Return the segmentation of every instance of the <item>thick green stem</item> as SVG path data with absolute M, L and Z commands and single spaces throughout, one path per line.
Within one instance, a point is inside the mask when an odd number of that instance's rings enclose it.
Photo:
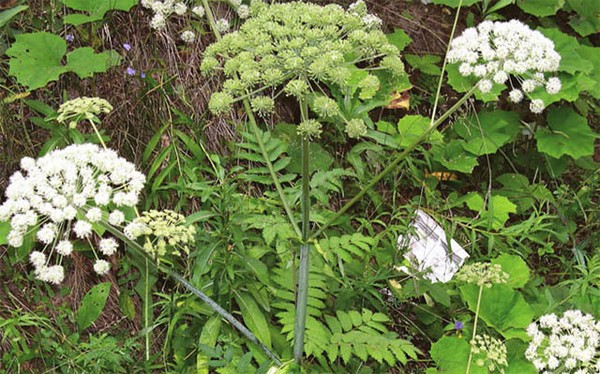
M 297 224 L 292 211 L 287 201 L 285 194 L 277 176 L 265 147 L 257 124 L 249 103 L 247 99 L 243 101 L 244 107 L 249 119 L 253 133 L 256 139 L 263 157 L 282 203 L 284 209 L 296 234 L 300 237 L 302 236 L 302 232 Z
M 478 298 L 475 317 L 473 330 L 471 342 L 473 342 L 475 338 L 476 335 L 478 318 L 482 296 L 483 284 L 479 289 Z M 468 361 L 466 370 L 466 374 L 469 374 L 470 370 L 471 363 L 473 356 L 473 346 L 471 343 L 471 346 Z
M 219 40 L 221 39 L 221 35 L 218 30 L 216 26 L 216 23 L 211 9 L 209 5 L 209 1 L 207 0 L 202 0 L 202 4 L 205 10 L 205 13 L 210 26 L 213 33 L 216 39 Z
M 310 141 L 306 136 L 302 141 L 302 192 L 301 196 L 302 222 L 302 239 L 303 243 L 300 248 L 300 260 L 298 274 L 298 287 L 296 303 L 296 312 L 294 336 L 294 346 L 293 348 L 295 361 L 300 364 L 303 356 L 304 338 L 305 330 L 309 280 L 310 258 L 310 250 L 311 246 L 307 242 L 310 235 L 310 164 L 309 160 L 310 152 Z M 305 100 L 300 100 L 302 122 L 308 120 L 308 107 Z
M 328 220 L 314 233 L 309 238 L 317 238 L 332 224 L 336 221 L 350 208 L 359 200 L 384 177 L 396 168 L 400 162 L 434 131 L 453 113 L 464 104 L 468 98 L 472 96 L 478 87 L 474 86 L 456 103 L 445 113 L 441 116 L 420 136 L 395 157 L 387 167 L 377 175 L 356 195 Z
M 254 343 L 265 352 L 265 354 L 275 362 L 279 366 L 282 364 L 280 359 L 263 343 L 249 330 L 232 315 L 225 310 L 213 300 L 195 287 L 179 274 L 164 266 L 156 263 L 145 251 L 139 244 L 128 239 L 122 232 L 105 222 L 99 222 L 103 227 L 114 236 L 127 243 L 128 250 L 133 251 L 136 255 L 144 257 L 154 267 L 174 279 L 203 301 L 208 304 L 210 308 L 219 314 L 223 318 L 239 331 L 249 340 Z

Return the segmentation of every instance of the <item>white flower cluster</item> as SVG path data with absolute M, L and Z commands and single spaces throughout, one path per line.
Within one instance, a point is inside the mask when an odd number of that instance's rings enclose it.
M 189 9 L 183 1 L 173 0 L 140 0 L 141 6 L 152 11 L 153 16 L 150 22 L 150 27 L 155 30 L 160 31 L 166 28 L 168 18 L 173 15 L 183 16 L 189 12 L 196 17 L 203 18 L 206 13 L 206 9 L 200 5 L 195 6 Z M 248 18 L 250 13 L 248 5 L 242 4 L 240 0 L 230 0 L 228 2 L 233 8 L 241 19 Z M 228 19 L 218 19 L 216 23 L 217 30 L 221 33 L 227 33 L 230 28 Z M 196 38 L 195 33 L 188 30 L 181 33 L 180 37 L 186 43 L 192 43 Z
M 593 317 L 578 310 L 570 310 L 565 312 L 560 319 L 554 314 L 548 314 L 541 317 L 537 323 L 533 323 L 527 328 L 527 333 L 532 339 L 525 353 L 526 358 L 531 361 L 539 372 L 550 373 L 566 373 L 585 374 L 600 373 L 600 321 L 595 321 Z
M 152 10 L 154 14 L 150 23 L 150 27 L 158 31 L 163 30 L 166 26 L 166 22 L 169 17 L 174 14 L 181 16 L 185 15 L 188 11 L 188 7 L 183 1 L 167 0 L 162 1 L 158 0 L 141 0 L 142 7 Z
M 189 30 L 187 30 L 181 33 L 181 38 L 185 43 L 189 44 L 193 43 L 196 39 L 196 36 L 194 32 Z
M 464 76 L 474 76 L 480 79 L 478 86 L 479 90 L 484 93 L 489 92 L 492 88 L 494 83 L 503 85 L 508 83 L 512 89 L 509 95 L 510 100 L 517 103 L 521 101 L 524 96 L 532 92 L 539 87 L 544 87 L 549 94 L 555 94 L 561 90 L 561 81 L 555 77 L 546 78 L 547 74 L 557 71 L 561 60 L 560 54 L 555 51 L 553 42 L 538 31 L 532 30 L 526 25 L 516 20 L 505 22 L 484 21 L 475 28 L 467 28 L 463 34 L 452 41 L 447 57 L 450 63 L 459 63 L 459 73 Z M 540 113 L 545 106 L 542 100 L 536 99 L 530 103 L 530 110 L 535 113 Z M 511 76 L 520 81 L 520 88 L 514 87 Z
M 29 259 L 34 266 L 36 277 L 41 280 L 57 284 L 64 279 L 64 270 L 61 264 L 63 256 L 69 256 L 73 250 L 72 240 L 89 240 L 93 230 L 93 224 L 105 219 L 112 225 L 119 226 L 125 221 L 124 213 L 118 208 L 135 206 L 145 182 L 145 175 L 138 172 L 133 164 L 120 157 L 114 151 L 102 149 L 92 144 L 80 144 L 53 151 L 38 159 L 23 158 L 20 165 L 22 170 L 14 173 L 6 190 L 6 200 L 0 207 L 0 221 L 9 221 L 11 229 L 7 237 L 9 246 L 19 247 L 23 244 L 25 236 L 37 230 L 36 238 L 43 246 L 46 253 L 33 251 Z M 112 255 L 117 249 L 116 240 L 108 238 L 100 240 L 99 251 L 106 256 Z M 59 256 L 58 265 L 49 265 L 52 256 Z

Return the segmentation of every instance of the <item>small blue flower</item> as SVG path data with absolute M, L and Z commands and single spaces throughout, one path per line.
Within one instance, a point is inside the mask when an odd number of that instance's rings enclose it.
M 69 42 L 72 42 L 74 39 L 74 35 L 72 34 L 66 34 L 65 36 L 65 40 Z
M 140 74 L 140 78 L 144 79 L 145 77 L 146 79 L 146 73 L 145 72 L 141 72 Z
M 123 47 L 126 51 L 130 51 L 132 47 L 131 46 L 129 43 L 125 43 L 124 42 Z
M 131 68 L 133 67 L 128 67 L 126 70 L 126 74 L 131 75 L 129 76 L 134 76 L 136 73 L 135 69 Z
M 461 321 L 455 321 L 454 328 L 456 330 L 462 330 L 464 326 L 463 322 Z

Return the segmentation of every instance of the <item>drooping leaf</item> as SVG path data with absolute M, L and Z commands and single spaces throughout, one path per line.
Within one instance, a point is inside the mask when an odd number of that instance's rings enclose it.
M 93 324 L 101 314 L 104 308 L 110 292 L 111 284 L 110 282 L 104 282 L 96 285 L 89 290 L 83 298 L 79 308 L 77 311 L 77 323 L 80 330 L 84 330 Z
M 594 155 L 594 143 L 598 135 L 593 132 L 588 124 L 586 119 L 578 114 L 571 108 L 564 107 L 550 110 L 547 115 L 548 124 L 548 128 L 540 127 L 535 133 L 535 138 L 537 142 L 537 147 L 539 151 L 557 159 L 564 155 L 568 155 L 575 159 L 588 156 Z
M 0 12 L 0 27 L 4 27 L 6 25 L 19 13 L 29 8 L 28 6 L 24 5 L 20 5 Z

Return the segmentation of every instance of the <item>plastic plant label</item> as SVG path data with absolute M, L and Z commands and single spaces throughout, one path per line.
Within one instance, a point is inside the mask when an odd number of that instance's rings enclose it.
M 433 283 L 441 282 L 444 283 L 449 281 L 462 265 L 469 255 L 457 242 L 450 238 L 450 244 L 443 228 L 437 224 L 435 220 L 421 210 L 417 210 L 414 220 L 410 223 L 413 232 L 405 236 L 401 235 L 398 239 L 398 249 L 408 248 L 404 256 L 410 268 L 402 265 L 396 269 L 411 274 L 417 274 Z

